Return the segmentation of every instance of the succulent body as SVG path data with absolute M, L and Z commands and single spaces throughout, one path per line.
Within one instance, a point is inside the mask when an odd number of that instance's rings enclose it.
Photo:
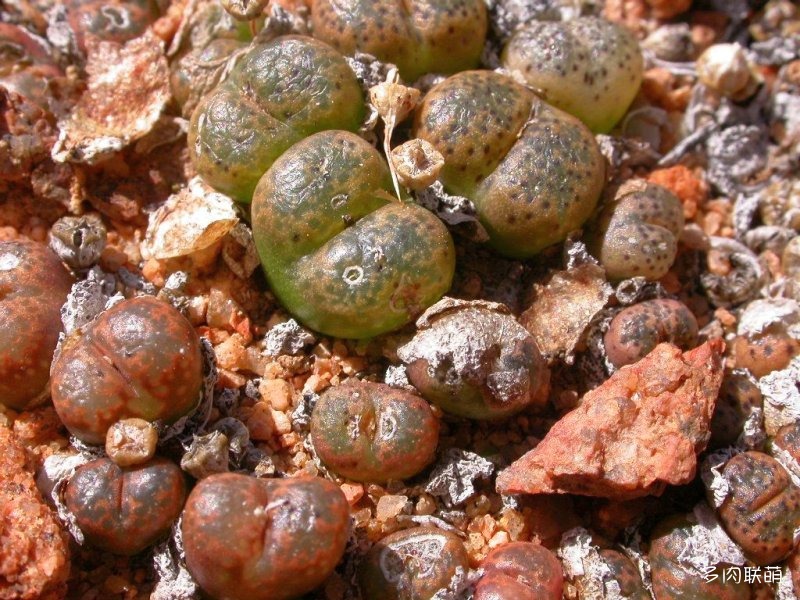
M 0 403 L 15 410 L 24 410 L 45 396 L 49 390 L 50 366 L 62 326 L 60 310 L 72 286 L 72 277 L 53 252 L 43 244 L 27 241 L 10 241 L 0 243 Z
M 316 132 L 329 129 L 357 130 L 365 111 L 362 92 L 354 74 L 342 56 L 327 44 L 310 38 L 295 36 L 284 36 L 254 47 L 243 56 L 226 80 L 202 100 L 193 113 L 188 136 L 188 145 L 193 165 L 209 185 L 241 202 L 249 202 L 258 180 L 277 158 L 293 144 Z
M 275 294 L 288 310 L 306 325 L 325 334 L 346 338 L 367 338 L 404 326 L 449 290 L 454 270 L 455 256 L 452 239 L 443 224 L 431 213 L 415 204 L 397 201 L 392 195 L 392 184 L 388 169 L 377 150 L 360 138 L 347 132 L 327 131 L 308 137 L 285 152 L 263 176 L 255 192 L 252 210 L 254 236 L 265 273 Z
M 145 463 L 129 467 L 121 467 L 108 458 L 97 459 L 78 468 L 66 487 L 65 503 L 88 542 L 98 548 L 115 554 L 128 555 L 137 554 L 168 534 L 173 523 L 181 513 L 186 495 L 186 487 L 183 473 L 177 465 L 164 458 L 156 457 Z
M 358 381 L 330 388 L 321 395 L 314 408 L 311 420 L 311 439 L 317 454 L 325 465 L 336 473 L 353 480 L 378 483 L 409 478 L 418 473 L 433 460 L 438 440 L 439 425 L 427 402 L 417 395 L 382 384 Z
M 484 574 L 477 584 L 474 596 L 474 600 L 561 600 L 563 591 L 563 576 L 561 564 L 552 552 L 539 544 L 530 542 L 513 542 L 493 549 L 481 564 Z
M 639 303 L 622 310 L 612 320 L 604 337 L 605 348 L 608 359 L 618 368 L 636 362 L 645 356 L 660 343 L 670 342 L 687 351 L 696 345 L 698 334 L 698 324 L 693 314 L 682 302 L 669 299 L 658 299 Z
M 54 404 L 60 418 L 73 435 L 90 444 L 104 444 L 108 428 L 120 419 L 136 417 L 152 422 L 158 420 L 171 423 L 192 410 L 198 404 L 203 378 L 199 337 L 187 320 L 171 305 L 151 297 L 138 297 L 118 303 L 83 328 L 75 330 L 64 342 L 59 355 L 53 364 L 51 390 Z
M 731 346 L 731 351 L 735 359 L 737 367 L 748 369 L 757 379 L 774 371 L 786 368 L 794 357 L 800 352 L 800 342 L 785 332 L 777 330 L 771 330 L 756 334 L 741 334 L 736 337 Z
M 794 485 L 785 469 L 773 458 L 761 452 L 749 451 L 734 456 L 725 466 L 722 473 L 729 486 L 728 495 L 718 511 L 720 520 L 728 533 L 742 548 L 747 556 L 756 563 L 761 565 L 772 564 L 786 557 L 794 546 L 793 533 L 800 525 L 800 489 Z
M 428 141 L 444 156 L 445 165 L 441 173 L 441 181 L 450 193 L 467 197 L 475 204 L 479 218 L 491 237 L 489 244 L 502 254 L 525 259 L 566 238 L 568 233 L 581 227 L 594 209 L 604 184 L 605 166 L 597 145 L 590 131 L 577 119 L 537 99 L 533 93 L 507 76 L 487 71 L 466 71 L 453 76 L 433 87 L 424 98 L 415 117 L 414 136 Z
M 379 2 L 368 0 L 350 0 L 343 2 L 332 0 L 315 0 L 312 5 L 311 19 L 314 36 L 330 44 L 345 54 L 352 55 L 356 50 L 373 55 L 382 61 L 395 63 L 405 81 L 412 81 L 426 73 L 451 73 L 477 67 L 484 46 L 487 29 L 487 10 L 483 0 L 394 0 Z
M 749 600 L 751 596 L 750 586 L 742 581 L 737 582 L 730 578 L 724 581 L 722 575 L 727 564 L 719 564 L 716 570 L 706 577 L 701 573 L 686 567 L 681 559 L 687 548 L 687 540 L 692 536 L 692 526 L 697 523 L 692 515 L 687 517 L 675 515 L 660 522 L 653 531 L 648 556 L 650 563 L 651 577 L 653 594 L 656 600 Z
M 620 589 L 620 593 L 622 597 L 630 600 L 648 600 L 650 595 L 642 582 L 641 577 L 635 564 L 624 553 L 611 549 L 602 549 L 599 553 L 601 557 L 610 570 L 612 580 L 618 584 Z
M 155 0 L 68 0 L 65 4 L 67 11 L 67 20 L 75 35 L 78 46 L 81 51 L 86 52 L 86 34 L 100 40 L 114 42 L 122 44 L 141 35 L 145 30 L 159 15 L 159 7 Z
M 619 188 L 613 200 L 604 207 L 588 236 L 589 247 L 605 269 L 609 279 L 617 280 L 641 276 L 654 281 L 665 275 L 673 263 L 677 253 L 677 242 L 684 225 L 683 209 L 679 199 L 664 187 L 655 184 L 632 180 Z
M 565 21 L 535 21 L 519 29 L 509 41 L 503 52 L 502 63 L 505 68 L 540 94 L 547 102 L 579 118 L 594 132 L 605 133 L 612 129 L 625 113 L 639 90 L 642 79 L 643 61 L 637 39 L 621 26 L 597 17 L 584 17 Z
M 497 419 L 507 417 L 526 408 L 542 408 L 546 402 L 549 389 L 549 372 L 532 335 L 497 304 L 477 303 L 473 304 L 445 299 L 430 309 L 418 322 L 418 332 L 410 342 L 398 349 L 398 356 L 406 365 L 409 380 L 427 400 L 439 406 L 448 413 L 474 419 Z
M 238 474 L 219 474 L 205 478 L 193 489 L 186 503 L 181 526 L 187 566 L 193 577 L 211 597 L 232 600 L 286 600 L 298 597 L 320 585 L 331 573 L 343 554 L 349 531 L 349 509 L 345 497 L 334 483 L 320 478 L 260 479 Z
M 359 586 L 364 600 L 400 600 L 408 598 L 433 598 L 438 592 L 442 593 L 451 588 L 452 583 L 462 580 L 468 569 L 468 558 L 462 542 L 454 534 L 432 527 L 416 527 L 391 534 L 375 544 L 359 566 L 358 577 Z
M 763 398 L 758 386 L 745 375 L 740 373 L 727 373 L 724 378 L 711 423 L 711 432 L 710 447 L 717 448 L 734 445 L 743 431 L 744 426 L 753 411 L 763 409 Z

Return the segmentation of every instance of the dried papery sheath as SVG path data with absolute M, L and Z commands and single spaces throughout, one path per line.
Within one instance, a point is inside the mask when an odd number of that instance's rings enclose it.
M 200 347 L 203 364 L 203 383 L 199 394 L 196 408 L 169 426 L 160 425 L 160 442 L 164 442 L 174 437 L 178 439 L 186 449 L 190 443 L 195 432 L 204 430 L 209 420 L 214 402 L 214 389 L 219 377 L 214 350 L 210 342 L 204 337 L 200 337 Z
M 727 307 L 743 303 L 757 295 L 765 281 L 766 273 L 758 258 L 749 248 L 737 241 L 729 238 L 710 236 L 710 250 L 718 253 L 730 263 L 730 272 L 724 275 L 719 275 L 709 272 L 702 273 L 701 282 L 710 299 L 716 306 Z
M 714 512 L 704 501 L 696 505 L 692 511 L 698 523 L 691 526 L 689 536 L 682 551 L 677 558 L 691 573 L 706 573 L 710 568 L 720 564 L 736 565 L 738 566 L 746 564 L 747 560 L 739 546 L 729 537 L 719 522 Z
M 287 321 L 273 326 L 267 333 L 264 339 L 264 348 L 263 355 L 269 357 L 276 357 L 282 355 L 295 355 L 301 352 L 305 346 L 312 344 L 316 341 L 316 337 L 310 331 L 299 324 L 292 318 Z
M 739 317 L 737 334 L 751 336 L 764 333 L 771 329 L 775 329 L 786 332 L 796 339 L 800 338 L 800 306 L 794 299 L 780 298 L 754 300 L 748 304 Z
M 733 448 L 727 448 L 711 453 L 705 457 L 700 467 L 700 472 L 701 478 L 706 488 L 711 492 L 714 508 L 719 508 L 728 496 L 730 492 L 730 484 L 724 476 L 722 472 L 728 460 L 739 453 L 739 449 Z
M 115 281 L 113 275 L 105 273 L 97 266 L 88 272 L 86 279 L 79 281 L 74 284 L 65 304 L 61 310 L 62 322 L 64 326 L 64 334 L 68 335 L 76 329 L 89 323 L 105 309 L 115 292 Z
M 566 578 L 578 589 L 581 598 L 590 598 L 600 600 L 624 600 L 618 582 L 614 580 L 612 570 L 599 553 L 600 548 L 593 542 L 591 533 L 582 527 L 576 527 L 564 533 L 556 554 L 561 558 Z
M 238 222 L 223 240 L 222 257 L 229 269 L 239 278 L 246 279 L 251 275 L 260 264 L 251 229 L 244 223 Z
M 183 548 L 181 529 L 181 521 L 180 519 L 173 525 L 171 537 L 156 546 L 153 553 L 153 564 L 158 577 L 158 581 L 150 597 L 151 600 L 196 600 L 200 598 L 200 589 L 187 569 L 184 560 L 185 556 Z
M 169 197 L 166 203 L 150 215 L 147 231 L 142 246 L 142 253 L 147 258 L 164 259 L 190 255 L 206 248 L 219 241 L 234 228 L 238 221 L 233 202 L 230 198 L 211 189 L 199 177 L 195 177 L 180 192 Z
M 550 362 L 560 357 L 568 364 L 573 364 L 575 347 L 583 338 L 588 327 L 601 311 L 613 293 L 613 288 L 607 283 L 604 269 L 587 253 L 584 244 L 579 242 L 567 247 L 568 265 L 566 270 L 552 272 L 548 280 L 541 284 L 535 284 L 533 290 L 533 301 L 520 317 L 520 322 L 534 337 L 544 357 Z
M 71 454 L 57 453 L 46 458 L 37 476 L 37 486 L 40 490 L 56 508 L 57 515 L 75 540 L 81 546 L 84 542 L 84 536 L 77 524 L 75 518 L 68 509 L 62 497 L 63 492 L 67 484 L 78 468 L 96 458 L 96 456 L 86 453 Z
M 782 426 L 796 422 L 800 417 L 800 391 L 797 384 L 800 379 L 800 357 L 795 357 L 787 368 L 767 374 L 758 381 L 758 386 L 763 396 L 764 404 L 764 416 L 765 428 L 768 435 L 774 436 Z
M 169 70 L 163 48 L 163 43 L 149 28 L 143 35 L 121 46 L 117 43 L 88 40 L 88 59 L 86 69 L 89 74 L 88 88 L 67 119 L 59 123 L 60 135 L 52 150 L 52 159 L 58 162 L 73 162 L 93 164 L 101 161 L 148 133 L 155 124 L 171 96 L 169 85 Z
M 455 448 L 451 448 L 444 453 L 435 466 L 428 483 L 425 487 L 425 491 L 435 496 L 440 497 L 446 506 L 451 507 L 461 504 L 476 494 L 475 481 L 488 479 L 494 472 L 495 468 L 491 462 L 472 452 Z
M 436 214 L 440 219 L 457 232 L 468 239 L 478 242 L 488 241 L 489 236 L 482 224 L 479 222 L 474 204 L 468 199 L 464 197 L 451 195 L 446 192 L 441 182 L 435 181 L 429 187 L 416 191 L 415 195 L 418 203 Z

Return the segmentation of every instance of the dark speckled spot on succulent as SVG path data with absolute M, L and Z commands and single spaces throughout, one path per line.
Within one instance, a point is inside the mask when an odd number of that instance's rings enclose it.
M 60 309 L 66 299 L 72 284 L 72 277 L 54 253 L 42 244 L 29 241 L 10 241 L 0 243 L 0 404 L 16 410 L 23 410 L 47 396 L 51 361 L 62 328 Z
M 327 129 L 343 129 L 354 131 L 360 126 L 365 109 L 362 92 L 353 72 L 339 53 L 325 43 L 307 37 L 285 36 L 254 47 L 243 56 L 226 80 L 202 100 L 193 113 L 188 138 L 188 145 L 192 162 L 203 179 L 213 187 L 241 202 L 250 202 L 253 191 L 260 177 L 285 150 L 308 135 Z
M 168 534 L 173 523 L 182 510 L 186 494 L 184 475 L 178 466 L 165 458 L 156 457 L 145 463 L 130 467 L 120 467 L 108 458 L 98 459 L 79 467 L 65 489 L 65 503 L 88 542 L 95 547 L 117 554 L 132 555 L 140 552 Z
M 351 55 L 357 50 L 371 54 L 383 61 L 396 64 L 405 81 L 412 81 L 428 72 L 451 73 L 477 67 L 484 45 L 487 29 L 487 10 L 483 0 L 388 0 L 378 2 L 371 0 L 356 0 L 342 3 L 332 0 L 318 0 L 312 4 L 311 22 L 314 36 L 330 44 L 342 52 Z
M 376 149 L 354 134 L 340 131 L 326 131 L 307 138 L 284 153 L 263 176 L 254 195 L 252 211 L 254 237 L 268 281 L 277 297 L 291 313 L 309 327 L 326 334 L 346 338 L 367 338 L 398 328 L 408 323 L 442 296 L 450 288 L 455 266 L 455 254 L 452 239 L 443 224 L 431 213 L 415 204 L 397 201 L 392 195 L 392 185 L 388 168 Z
M 719 518 L 728 533 L 742 548 L 747 556 L 759 565 L 773 564 L 786 557 L 794 546 L 794 532 L 800 525 L 800 489 L 794 485 L 785 469 L 773 458 L 761 452 L 750 451 L 736 455 L 726 463 L 722 473 L 728 484 L 729 493 L 718 511 Z
M 657 299 L 640 303 L 624 309 L 617 314 L 611 322 L 604 338 L 605 349 L 608 360 L 617 368 L 636 362 L 645 356 L 661 342 L 670 342 L 686 350 L 691 349 L 697 343 L 698 331 L 698 324 L 693 314 L 682 302 L 669 299 Z
M 613 200 L 607 204 L 591 227 L 587 240 L 591 252 L 601 262 L 609 279 L 618 280 L 641 276 L 654 281 L 665 275 L 673 263 L 677 253 L 677 242 L 684 225 L 683 209 L 679 199 L 664 187 L 638 180 L 631 180 L 619 188 Z
M 452 76 L 429 91 L 417 111 L 413 136 L 429 141 L 446 159 L 441 179 L 448 191 L 472 199 L 480 220 L 490 235 L 490 246 L 506 256 L 525 258 L 565 239 L 568 233 L 581 227 L 593 212 L 604 184 L 605 164 L 591 132 L 577 119 L 537 99 L 531 91 L 504 75 L 486 71 L 468 71 Z
M 54 406 L 64 424 L 74 436 L 89 444 L 103 444 L 109 427 L 122 418 L 137 417 L 151 422 L 159 420 L 171 423 L 189 412 L 198 404 L 202 381 L 202 363 L 199 338 L 189 322 L 172 305 L 147 296 L 125 300 L 106 311 L 82 329 L 77 329 L 64 341 L 59 355 L 53 364 L 51 390 Z
M 507 44 L 502 56 L 502 65 L 515 76 L 529 85 L 553 105 L 579 118 L 593 131 L 602 133 L 610 130 L 626 112 L 637 93 L 642 79 L 643 61 L 637 40 L 621 26 L 596 17 L 585 17 L 562 22 L 533 22 L 519 29 Z

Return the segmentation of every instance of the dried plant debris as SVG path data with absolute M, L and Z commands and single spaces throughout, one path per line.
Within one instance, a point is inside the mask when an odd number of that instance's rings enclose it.
M 470 200 L 464 197 L 452 195 L 445 192 L 441 182 L 435 181 L 429 186 L 416 192 L 416 199 L 419 204 L 433 212 L 454 231 L 466 238 L 476 242 L 483 242 L 488 241 L 489 237 L 488 233 L 478 219 L 475 206 Z
M 150 215 L 148 226 L 142 246 L 142 252 L 145 257 L 164 259 L 190 255 L 206 248 L 218 242 L 235 227 L 239 220 L 232 199 L 215 191 L 204 183 L 199 177 L 195 177 L 179 192 L 173 195 L 160 207 Z
M 561 558 L 565 577 L 576 589 L 580 598 L 602 600 L 624 600 L 627 596 L 623 595 L 619 582 L 615 579 L 613 570 L 601 554 L 599 546 L 593 542 L 592 535 L 589 531 L 581 527 L 576 527 L 564 533 L 556 553 Z
M 525 493 L 573 493 L 621 500 L 662 493 L 667 484 L 678 485 L 691 481 L 696 472 L 697 454 L 704 449 L 710 435 L 709 426 L 722 377 L 722 352 L 725 344 L 720 340 L 713 340 L 685 354 L 671 344 L 661 344 L 639 362 L 619 370 L 602 385 L 584 396 L 579 406 L 556 423 L 537 446 L 498 475 L 497 490 L 502 494 Z
M 564 270 L 556 271 L 543 283 L 533 285 L 533 301 L 520 317 L 520 322 L 534 337 L 544 357 L 549 361 L 559 358 L 572 365 L 575 349 L 581 341 L 588 327 L 604 307 L 613 293 L 613 288 L 606 282 L 604 270 L 591 257 Z M 573 257 L 579 249 L 573 249 L 569 256 Z
M 69 335 L 75 330 L 89 323 L 108 307 L 116 291 L 116 281 L 112 274 L 105 273 L 100 267 L 96 266 L 88 272 L 85 279 L 79 281 L 74 284 L 65 304 L 60 311 L 65 335 Z
M 264 339 L 264 348 L 263 355 L 271 357 L 276 357 L 282 355 L 295 355 L 301 352 L 304 347 L 315 342 L 316 338 L 309 330 L 303 327 L 293 319 L 289 320 L 274 326 L 268 331 Z
M 59 123 L 59 137 L 52 150 L 53 160 L 60 162 L 97 163 L 142 137 L 154 126 L 171 96 L 169 85 L 169 71 L 162 40 L 149 30 L 145 34 L 128 42 L 124 46 L 111 42 L 87 40 L 88 54 L 86 69 L 88 76 L 87 90 L 67 118 Z
M 441 498 L 445 506 L 452 507 L 462 504 L 477 493 L 475 487 L 476 481 L 488 479 L 494 473 L 495 465 L 479 455 L 472 452 L 456 448 L 449 448 L 440 458 L 433 470 L 424 490 L 434 496 Z
M 753 298 L 758 294 L 765 282 L 766 273 L 757 256 L 745 245 L 733 239 L 715 236 L 711 236 L 709 240 L 710 246 L 710 252 L 716 252 L 729 266 L 727 273 L 714 273 L 708 270 L 701 275 L 701 282 L 709 298 L 716 306 L 727 307 L 738 305 Z
M 743 310 L 739 317 L 737 331 L 738 335 L 755 335 L 764 333 L 774 328 L 784 331 L 796 339 L 800 339 L 800 306 L 795 300 L 784 298 L 757 299 L 749 303 Z
M 153 563 L 157 576 L 157 582 L 149 600 L 196 600 L 201 596 L 199 587 L 190 574 L 184 562 L 184 554 L 181 534 L 180 519 L 173 526 L 170 537 L 155 548 L 153 554 Z
M 678 558 L 680 563 L 693 573 L 707 573 L 710 568 L 720 564 L 737 565 L 743 565 L 748 562 L 741 549 L 728 535 L 718 521 L 715 513 L 704 501 L 694 506 L 693 513 L 696 523 L 691 525 L 690 532 L 683 550 Z
M 763 396 L 764 408 L 764 422 L 767 435 L 774 436 L 782 426 L 796 422 L 800 417 L 800 390 L 797 385 L 800 380 L 800 357 L 795 357 L 785 369 L 767 374 L 758 380 L 758 386 Z
M 737 125 L 723 130 L 710 136 L 706 144 L 709 164 L 707 173 L 708 181 L 724 194 L 734 196 L 747 184 L 749 179 L 765 167 L 767 159 L 767 139 L 766 132 L 762 127 L 742 125 Z

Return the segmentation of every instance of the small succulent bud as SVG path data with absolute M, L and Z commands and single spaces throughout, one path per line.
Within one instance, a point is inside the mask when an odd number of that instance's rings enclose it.
M 399 180 L 405 187 L 415 190 L 421 190 L 431 185 L 437 180 L 444 165 L 444 157 L 434 146 L 425 140 L 415 138 L 404 143 L 392 150 L 391 157 Z
M 105 447 L 107 456 L 118 465 L 124 467 L 142 463 L 148 461 L 154 456 L 158 439 L 158 434 L 153 424 L 143 419 L 134 418 L 120 420 L 110 427 L 107 433 Z
M 703 84 L 722 95 L 737 101 L 744 100 L 752 96 L 761 82 L 745 53 L 743 48 L 737 43 L 714 44 L 704 51 L 698 59 L 696 65 L 698 77 Z
M 260 15 L 267 4 L 268 0 L 220 0 L 221 4 L 229 14 L 239 21 L 249 21 L 254 19 Z
M 101 254 L 106 245 L 106 229 L 101 219 L 96 216 L 84 216 L 80 217 L 66 216 L 55 222 L 50 231 L 49 245 L 62 261 L 72 268 L 78 270 L 87 269 L 98 262 Z

